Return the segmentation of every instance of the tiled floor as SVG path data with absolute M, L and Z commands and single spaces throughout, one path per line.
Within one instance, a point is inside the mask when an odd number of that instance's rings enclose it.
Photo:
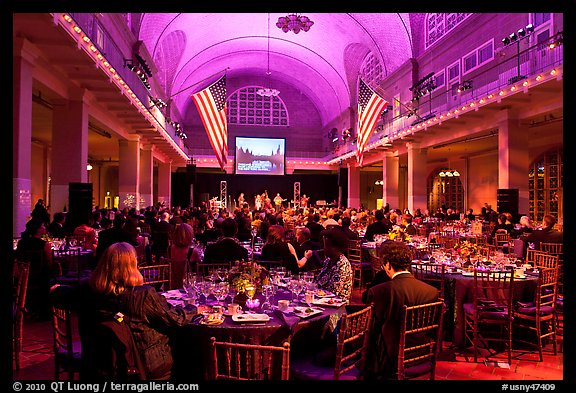
M 437 363 L 436 380 L 563 380 L 563 353 L 559 352 L 557 356 L 552 355 L 552 345 L 547 345 L 543 363 L 538 361 L 538 355 L 534 353 L 526 354 L 514 353 L 514 358 L 509 369 L 490 366 L 485 365 L 480 359 L 478 363 L 474 363 L 471 351 L 462 352 L 452 349 L 449 342 L 444 342 L 444 348 Z M 23 380 L 54 380 L 54 364 L 52 352 L 52 327 L 50 321 L 42 322 L 26 321 L 24 326 L 23 349 L 21 356 L 21 367 L 19 371 L 14 370 L 14 379 Z M 355 291 L 351 302 L 358 302 L 360 294 Z M 492 360 L 505 361 L 505 353 Z M 60 379 L 65 379 L 66 375 L 62 375 Z M 560 345 L 563 337 L 559 337 Z

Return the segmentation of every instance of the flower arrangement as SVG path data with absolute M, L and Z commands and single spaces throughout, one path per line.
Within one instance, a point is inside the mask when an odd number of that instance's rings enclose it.
M 454 245 L 454 249 L 457 253 L 457 254 L 465 258 L 473 256 L 479 254 L 479 250 L 476 244 L 474 244 L 468 241 L 464 241 Z
M 240 293 L 245 291 L 245 287 L 248 283 L 253 282 L 257 289 L 268 283 L 268 270 L 255 262 L 237 262 L 229 271 L 229 284 L 236 289 Z
M 397 225 L 394 225 L 392 230 L 388 232 L 388 238 L 389 240 L 402 241 L 410 241 L 411 237 L 405 232 L 403 228 Z

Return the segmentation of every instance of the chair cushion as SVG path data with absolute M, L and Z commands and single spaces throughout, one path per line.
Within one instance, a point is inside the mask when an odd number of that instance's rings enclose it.
M 515 310 L 519 314 L 531 315 L 535 315 L 537 310 L 536 306 L 532 306 L 528 307 L 520 307 Z M 540 309 L 540 316 L 547 315 L 551 315 L 554 311 L 552 307 L 550 306 L 542 306 Z
M 488 306 L 479 306 L 478 314 L 478 318 L 482 320 L 503 320 L 507 319 L 508 315 L 507 306 L 491 305 Z M 465 314 L 470 315 L 474 314 L 474 303 L 464 303 L 463 307 Z
M 291 360 L 290 365 L 290 369 L 291 377 L 297 380 L 333 380 L 334 376 L 334 367 L 324 367 L 316 365 L 313 360 L 313 356 L 306 357 Z M 339 377 L 340 380 L 356 380 L 360 373 L 357 367 L 344 374 Z
M 563 297 L 558 297 L 556 301 L 556 310 L 560 312 L 564 311 L 563 310 Z

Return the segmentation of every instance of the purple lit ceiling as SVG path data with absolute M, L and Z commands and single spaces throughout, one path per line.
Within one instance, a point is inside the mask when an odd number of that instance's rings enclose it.
M 408 14 L 389 13 L 385 14 L 305 13 L 314 23 L 309 32 L 285 33 L 276 27 L 276 21 L 287 14 L 270 13 L 270 59 L 271 81 L 278 80 L 294 86 L 308 96 L 318 109 L 325 126 L 352 105 L 359 69 L 365 56 L 371 52 L 382 65 L 384 77 L 413 56 L 411 25 Z M 266 72 L 268 51 L 268 13 L 248 14 L 149 13 L 141 15 L 139 39 L 143 41 L 158 67 L 158 78 L 169 96 L 228 67 L 228 77 L 239 78 L 246 76 L 264 76 Z M 189 103 L 189 95 L 206 86 L 206 82 L 174 97 L 174 102 L 182 115 Z

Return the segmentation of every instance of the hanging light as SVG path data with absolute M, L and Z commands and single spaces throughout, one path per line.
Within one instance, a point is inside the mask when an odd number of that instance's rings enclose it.
M 276 89 L 270 88 L 270 77 L 271 73 L 270 68 L 270 14 L 268 14 L 268 34 L 267 38 L 268 42 L 267 43 L 268 46 L 267 51 L 267 68 L 266 77 L 268 86 L 260 88 L 256 91 L 257 94 L 264 97 L 275 97 L 279 95 L 280 91 Z
M 438 175 L 441 177 L 446 177 L 446 173 L 443 171 L 441 171 Z
M 450 171 L 446 171 L 446 173 L 445 173 L 447 177 L 453 177 L 453 173 Z
M 456 170 L 455 170 L 452 172 L 454 177 L 459 177 L 460 175 L 460 173 Z

